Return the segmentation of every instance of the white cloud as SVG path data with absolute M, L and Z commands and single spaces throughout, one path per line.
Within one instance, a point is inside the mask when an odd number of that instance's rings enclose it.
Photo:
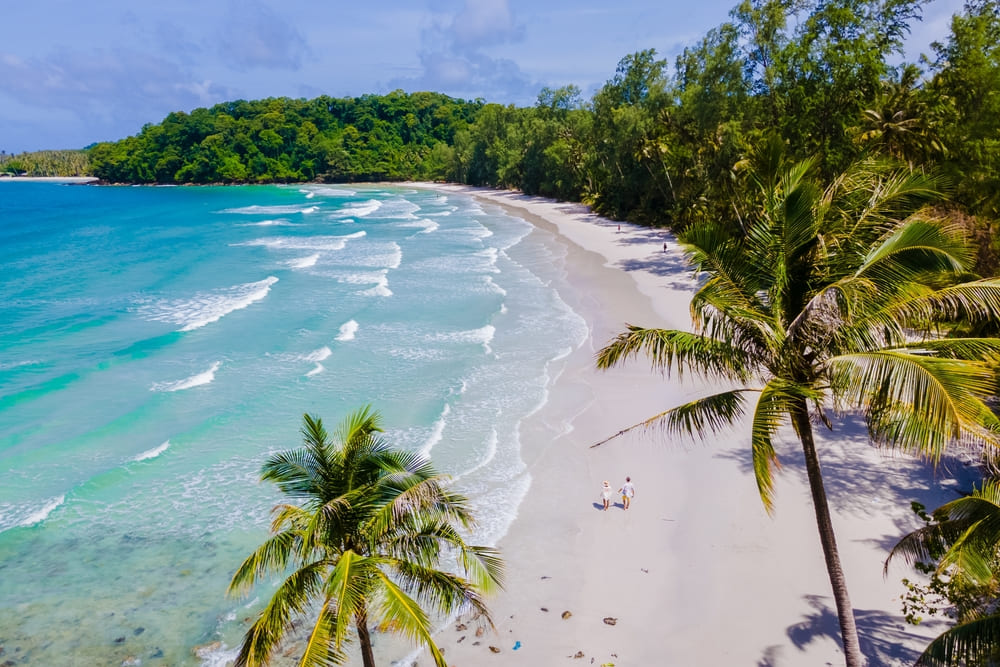
M 219 53 L 223 61 L 238 69 L 244 70 L 257 68 L 298 69 L 301 65 L 303 56 L 310 52 L 302 34 L 278 13 L 258 2 L 232 2 L 220 33 L 220 46 Z

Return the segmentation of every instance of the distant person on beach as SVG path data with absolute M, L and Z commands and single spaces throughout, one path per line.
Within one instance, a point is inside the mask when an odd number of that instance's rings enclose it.
M 667 250 L 667 246 L 666 241 L 663 245 L 663 252 L 666 252 Z
M 606 512 L 609 508 L 612 492 L 609 481 L 605 480 L 603 483 L 601 491 L 601 495 L 603 502 L 603 508 Z
M 634 495 L 635 491 L 630 479 L 630 477 L 626 477 L 626 481 L 618 492 L 621 494 L 624 507 L 625 510 L 629 509 L 631 499 Z

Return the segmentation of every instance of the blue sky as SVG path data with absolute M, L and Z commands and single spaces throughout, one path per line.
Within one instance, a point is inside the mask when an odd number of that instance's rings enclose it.
M 523 105 L 532 104 L 542 86 L 579 85 L 587 98 L 612 75 L 620 57 L 650 47 L 669 60 L 726 19 L 736 0 L 653 1 L 615 0 L 383 0 L 364 3 L 256 0 L 170 0 L 162 3 L 127 0 L 33 0 L 29 2 L 3 2 L 3 38 L 0 42 L 0 148 L 9 152 L 55 148 L 79 148 L 96 141 L 117 139 L 138 132 L 144 123 L 158 123 L 169 111 L 192 109 L 228 100 L 276 97 L 354 96 L 395 90 L 431 90 L 459 97 Z M 961 0 L 931 0 L 907 44 L 907 59 L 914 61 L 932 40 L 946 38 L 951 14 L 961 9 Z

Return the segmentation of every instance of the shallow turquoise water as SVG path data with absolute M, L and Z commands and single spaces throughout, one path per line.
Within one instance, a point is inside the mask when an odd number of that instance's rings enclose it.
M 587 326 L 557 295 L 564 247 L 549 234 L 464 196 L 396 187 L 298 187 L 149 188 L 0 183 L 0 469 L 0 640 L 5 657 L 30 664 L 221 664 L 268 589 L 246 602 L 224 597 L 234 567 L 265 535 L 269 508 L 278 500 L 273 489 L 256 482 L 260 463 L 269 451 L 296 446 L 302 412 L 316 413 L 332 425 L 349 411 L 371 401 L 384 414 L 389 436 L 402 447 L 426 452 L 475 502 L 482 522 L 475 541 L 492 543 L 504 533 L 530 481 L 521 461 L 517 425 L 545 401 L 553 363 L 583 341 Z M 220 641 L 197 658 L 191 648 Z

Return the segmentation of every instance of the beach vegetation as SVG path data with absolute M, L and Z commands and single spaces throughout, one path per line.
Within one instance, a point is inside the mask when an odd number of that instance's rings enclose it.
M 954 625 L 931 642 L 917 661 L 917 665 L 935 667 L 994 665 L 1000 658 L 1000 480 L 992 478 L 985 480 L 969 494 L 941 506 L 929 514 L 921 507 L 914 508 L 925 522 L 923 526 L 905 536 L 891 551 L 885 565 L 886 574 L 894 557 L 903 560 L 924 576 L 922 581 L 903 580 L 908 589 L 902 598 L 908 622 L 919 623 L 925 615 L 943 614 L 954 620 Z
M 274 507 L 270 537 L 239 566 L 229 586 L 230 594 L 247 594 L 265 575 L 285 576 L 245 635 L 235 664 L 264 665 L 298 619 L 309 616 L 312 628 L 302 647 L 301 666 L 345 663 L 352 628 L 356 633 L 364 666 L 374 667 L 370 629 L 376 625 L 423 645 L 439 667 L 447 665 L 433 639 L 433 620 L 454 613 L 472 612 L 481 622 L 492 623 L 483 597 L 501 588 L 503 577 L 503 563 L 495 549 L 469 545 L 460 534 L 475 524 L 466 498 L 448 489 L 444 480 L 423 456 L 395 448 L 382 436 L 381 415 L 367 406 L 346 416 L 331 438 L 319 418 L 304 414 L 302 427 L 303 447 L 274 454 L 263 464 L 261 478 L 274 484 L 291 501 Z
M 88 153 L 84 150 L 44 150 L 11 154 L 0 151 L 0 174 L 15 176 L 48 177 L 87 176 L 91 170 Z
M 620 432 L 657 427 L 669 434 L 708 436 L 749 416 L 751 457 L 759 495 L 769 513 L 773 511 L 774 476 L 780 465 L 775 444 L 784 427 L 791 426 L 804 454 L 807 477 L 838 616 L 847 666 L 865 664 L 833 528 L 814 430 L 819 424 L 833 430 L 835 416 L 861 416 L 873 443 L 938 461 L 950 446 L 984 447 L 1000 445 L 1000 421 L 985 402 L 996 394 L 1000 339 L 980 336 L 974 327 L 1000 320 L 1000 279 L 977 279 L 968 272 L 974 256 L 965 229 L 945 218 L 935 217 L 927 206 L 940 198 L 941 181 L 932 176 L 876 160 L 858 162 L 833 179 L 825 180 L 818 160 L 788 160 L 782 138 L 774 136 L 742 167 L 730 218 L 693 223 L 680 239 L 701 281 L 691 303 L 694 331 L 667 330 L 630 325 L 598 353 L 597 366 L 606 370 L 640 355 L 668 376 L 695 373 L 734 387 L 666 410 Z

